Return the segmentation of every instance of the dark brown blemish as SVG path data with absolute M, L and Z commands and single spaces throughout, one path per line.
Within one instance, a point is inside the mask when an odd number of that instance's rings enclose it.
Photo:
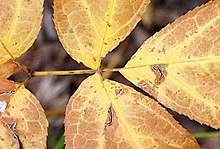
M 152 65 L 151 68 L 152 72 L 153 71 L 156 76 L 155 82 L 158 86 L 159 85 L 163 82 L 165 81 L 165 76 L 166 78 L 167 73 L 165 69 L 167 66 L 168 65 L 161 64 L 159 65 Z
M 8 95 L 12 95 L 17 91 L 15 90 L 10 90 L 12 91 L 8 91 L 0 92 L 0 95 L 6 95 L 4 94 Z
M 115 94 L 116 96 L 120 96 L 124 94 L 124 90 L 121 88 L 122 89 L 117 89 L 115 90 Z
M 107 21 L 106 23 L 108 27 L 112 27 L 110 23 Z
M 108 110 L 108 116 L 107 120 L 108 118 L 107 122 L 105 122 L 104 130 L 107 131 L 107 127 L 112 125 L 113 120 L 113 116 L 112 107 L 111 105 Z
M 15 42 L 11 44 L 13 45 L 11 46 L 16 46 L 17 44 L 17 42 Z
M 166 50 L 163 46 L 162 50 L 163 54 L 166 54 Z
M 116 88 L 115 91 L 115 95 L 118 97 L 125 94 L 129 92 L 127 88 L 125 88 L 122 86 L 118 86 L 117 90 Z
M 154 52 L 155 48 L 154 46 L 150 51 L 150 52 Z
M 135 54 L 134 57 L 133 55 L 131 59 L 133 60 L 136 56 Z
M 116 96 L 121 96 L 123 93 L 124 92 L 123 89 L 118 90 L 120 91 L 116 91 Z

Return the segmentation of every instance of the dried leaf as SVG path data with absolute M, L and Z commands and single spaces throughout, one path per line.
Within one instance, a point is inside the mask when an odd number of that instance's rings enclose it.
M 8 78 L 13 74 L 18 72 L 21 71 L 21 70 L 17 64 L 12 60 L 11 59 L 9 60 L 5 63 L 0 65 L 0 78 Z
M 4 124 L 1 120 L 0 122 L 0 130 L 1 128 L 0 135 L 0 145 L 1 149 L 17 149 L 19 148 L 19 144 L 18 142 L 11 131 L 8 127 L 9 126 L 4 125 Z
M 43 0 L 15 0 L 17 1 L 11 0 L 0 0 L 0 54 L 1 52 L 0 59 L 0 64 L 2 64 L 12 58 L 8 52 L 10 52 L 14 58 L 17 58 L 29 48 L 33 43 L 36 38 L 39 31 L 42 18 L 43 4 Z M 3 45 L 4 44 L 8 51 L 7 53 Z
M 1 120 L 5 122 L 5 124 L 10 125 L 16 122 L 16 126 L 12 132 L 16 132 L 20 139 L 22 143 L 24 148 L 46 148 L 46 140 L 48 123 L 46 117 L 42 108 L 40 104 L 36 98 L 23 86 L 22 85 L 12 97 L 6 109 L 2 114 L 2 116 Z
M 199 122 L 210 126 L 214 128 L 220 128 L 220 90 L 219 92 L 220 84 L 220 52 L 220 1 L 216 0 L 208 3 L 190 12 L 184 16 L 178 19 L 173 24 L 169 25 L 149 39 L 147 40 L 121 71 L 122 74 L 136 85 L 140 87 L 154 97 L 160 102 L 166 106 Z
M 112 50 L 128 35 L 138 22 L 141 18 L 141 16 L 144 12 L 150 0 L 137 0 L 133 1 L 123 0 L 72 0 L 54 0 L 54 13 L 55 23 L 58 33 L 60 39 L 65 49 L 73 58 L 79 62 L 83 62 L 87 66 L 94 69 L 98 69 L 100 66 L 100 62 L 103 56 L 107 55 L 107 52 Z
M 16 92 L 16 90 L 15 83 L 12 81 L 10 81 L 6 79 L 0 78 L 0 101 L 6 101 L 6 103 L 9 103 L 10 100 L 12 95 Z
M 84 80 L 78 89 L 71 98 L 67 107 L 65 121 L 65 141 L 67 149 L 74 148 L 192 148 L 199 148 L 199 147 L 194 138 L 173 119 L 171 115 L 160 106 L 153 100 L 141 94 L 129 87 L 113 81 L 107 80 L 102 81 L 100 75 L 96 74 Z

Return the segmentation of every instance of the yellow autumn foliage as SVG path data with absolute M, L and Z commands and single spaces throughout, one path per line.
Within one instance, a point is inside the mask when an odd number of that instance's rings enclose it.
M 169 25 L 153 36 L 144 43 L 137 52 L 120 72 L 133 83 L 152 95 L 154 97 L 160 102 L 171 109 L 187 116 L 192 119 L 215 128 L 220 128 L 220 94 L 219 90 L 220 86 L 220 20 L 220 1 L 215 0 L 199 7 L 180 18 L 170 25 Z M 158 81 L 162 81 L 159 84 Z
M 21 86 L 11 81 L 0 79 L 0 101 L 6 101 L 7 105 L 6 109 L 2 112 L 0 112 L 0 123 L 4 124 L 0 128 L 7 132 L 8 135 L 0 134 L 1 138 L 0 140 L 0 144 L 6 148 L 10 148 L 14 144 L 12 144 L 8 141 L 12 141 L 15 142 L 15 146 L 19 142 L 17 141 L 19 140 L 13 141 L 14 135 L 13 131 L 9 128 L 10 125 L 14 123 L 16 124 L 14 132 L 15 131 L 16 132 L 24 148 L 46 148 L 46 140 L 48 123 L 46 117 L 42 108 L 39 102 L 23 85 Z M 7 87 L 1 86 L 3 85 L 7 85 Z M 13 137 L 9 138 L 12 134 Z
M 146 41 L 126 65 L 125 67 L 119 69 L 122 74 L 133 83 L 145 91 L 151 96 L 166 106 L 203 124 L 209 125 L 215 128 L 220 128 L 219 123 L 220 115 L 218 97 L 220 84 L 219 83 L 219 56 L 220 52 L 219 39 L 220 22 L 219 18 L 220 2 L 216 0 L 208 3 L 188 13 Z M 79 147 L 108 148 L 106 147 L 119 148 L 193 148 L 199 148 L 198 144 L 194 142 L 191 136 L 171 118 L 157 105 L 156 101 L 143 96 L 126 86 L 107 80 L 102 80 L 102 71 L 98 70 L 98 74 L 90 77 L 83 82 L 68 104 L 65 121 L 65 132 L 67 148 Z M 61 1 L 55 0 L 55 22 L 59 37 L 65 48 L 71 56 L 78 61 L 95 70 L 99 69 L 101 59 L 107 52 L 112 50 L 121 40 L 116 40 L 109 47 L 108 33 L 115 33 L 108 30 L 112 27 L 111 18 L 115 13 L 115 7 L 119 5 L 108 5 L 109 3 L 117 4 L 117 0 L 106 3 L 86 1 Z M 124 13 L 116 22 L 129 18 L 130 13 Z M 124 32 L 120 30 L 120 39 L 128 35 L 131 31 L 127 30 Z M 175 128 L 179 134 L 171 135 L 173 134 L 166 135 L 166 131 L 172 132 Z M 132 9 L 136 12 L 132 14 L 142 14 L 141 9 Z M 177 136 L 182 136 L 187 140 L 186 144 L 182 144 L 183 140 Z M 129 23 L 128 19 L 127 27 L 131 30 Z M 125 5 L 120 12 L 127 8 Z M 129 7 L 141 6 L 141 5 L 133 5 Z M 165 126 L 161 130 L 158 126 Z M 142 0 L 143 4 L 149 2 Z M 118 95 L 124 93 L 124 95 L 119 97 Z M 110 16 L 109 20 L 104 17 Z
M 0 0 L 0 64 L 2 64 L 6 62 L 13 57 L 13 58 L 17 58 L 31 47 L 39 32 L 42 19 L 43 5 L 44 0 L 36 0 L 38 1 L 32 0 Z
M 81 62 L 87 66 L 93 69 L 98 69 L 100 66 L 101 59 L 110 51 L 114 49 L 131 31 L 139 21 L 141 17 L 144 12 L 147 5 L 150 1 L 148 0 L 137 0 L 133 1 L 123 0 L 85 0 L 54 0 L 54 20 L 59 37 L 65 49 L 76 61 Z
M 6 149 L 17 148 L 34 148 L 41 149 L 46 148 L 46 140 L 48 123 L 43 109 L 38 101 L 23 85 L 7 80 L 8 77 L 22 69 L 19 65 L 15 60 L 22 54 L 30 48 L 35 40 L 40 29 L 40 25 L 42 20 L 43 4 L 43 0 L 15 0 L 17 1 L 11 0 L 0 0 L 0 100 L 1 104 L 0 119 L 0 148 Z
M 114 81 L 106 80 L 103 81 L 99 74 L 96 74 L 83 81 L 78 89 L 71 98 L 66 110 L 65 125 L 66 149 L 79 148 L 155 148 L 186 148 L 195 149 L 199 147 L 194 138 L 187 132 L 173 119 L 171 115 L 160 106 L 152 99 L 139 93 L 130 87 Z

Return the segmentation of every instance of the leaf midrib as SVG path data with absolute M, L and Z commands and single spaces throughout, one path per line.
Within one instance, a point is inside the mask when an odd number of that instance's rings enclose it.
M 177 61 L 168 62 L 166 61 L 162 61 L 155 63 L 149 63 L 145 65 L 136 66 L 126 67 L 126 66 L 122 68 L 118 68 L 118 69 L 123 70 L 123 69 L 127 70 L 128 69 L 132 69 L 144 67 L 149 67 L 153 65 L 159 65 L 163 64 L 168 65 L 183 64 L 196 63 L 205 62 L 209 63 L 207 62 L 220 62 L 220 56 L 216 56 L 218 57 L 210 58 L 205 58 L 189 59 L 185 59 L 181 61 L 177 60 Z
M 14 15 L 14 19 L 13 20 L 9 31 L 6 37 L 8 36 L 8 38 L 6 42 L 6 46 L 9 44 L 12 37 L 12 34 L 15 30 L 16 24 L 18 20 L 18 15 L 20 14 L 21 6 L 21 0 L 15 1 L 17 2 L 16 5 L 15 11 L 16 10 Z
M 109 95 L 107 90 L 102 80 L 102 76 L 98 75 L 100 76 L 100 81 L 103 87 L 104 91 L 105 91 L 107 96 L 109 100 L 112 104 L 112 105 L 119 116 L 119 117 L 121 121 L 124 125 L 128 133 L 135 144 L 139 149 L 142 149 L 142 147 L 141 147 L 139 142 L 138 142 L 136 138 L 135 140 L 135 136 L 131 134 L 136 134 L 134 133 L 133 133 L 131 129 L 129 129 L 129 127 L 126 121 L 123 117 L 124 116 L 121 116 L 123 112 L 122 112 L 115 101 L 110 98 L 110 95 Z
M 184 88 L 186 90 L 190 90 L 190 92 L 193 92 L 193 95 L 198 98 L 201 99 L 197 101 L 201 101 L 205 103 L 205 105 L 208 105 L 212 107 L 215 107 L 216 103 L 214 101 L 210 100 L 205 100 L 207 99 L 203 100 L 205 99 L 199 94 L 198 93 L 195 89 L 196 88 L 194 88 L 188 84 L 186 82 L 185 84 L 183 80 L 182 82 L 180 78 L 173 77 L 175 76 L 173 74 L 169 72 L 168 75 L 170 75 L 170 79 L 171 78 L 180 84 L 182 88 Z M 193 106 L 193 105 L 194 104 L 190 105 Z
M 174 59 L 172 58 L 177 58 L 174 56 L 177 56 L 182 52 L 184 47 L 189 45 L 194 39 L 202 34 L 208 28 L 215 22 L 219 19 L 220 19 L 220 15 L 218 15 L 213 18 L 207 21 L 204 25 L 200 26 L 198 25 L 196 19 L 195 22 L 198 28 L 198 33 L 196 34 L 194 34 L 185 40 L 184 41 L 183 43 L 174 45 L 169 51 L 172 51 L 172 54 L 168 57 L 170 58 L 165 58 L 167 59 L 163 61 L 168 61 Z M 163 35 L 162 33 L 161 38 L 160 37 L 158 41 L 157 39 L 156 47 L 161 45 L 161 42 L 163 45 L 163 40 L 173 31 L 181 25 L 179 21 L 181 20 L 183 16 L 179 18 L 174 22 L 171 25 L 173 24 L 177 24 L 178 22 L 178 25 L 173 28 L 170 31 L 166 31 Z M 144 58 L 142 61 L 139 61 L 139 65 L 141 62 L 142 64 L 144 60 L 147 61 Z M 166 28 L 170 25 L 167 25 L 163 30 L 168 29 Z M 149 39 L 143 44 L 148 44 L 148 42 L 147 42 Z M 149 38 L 153 38 L 156 36 L 154 35 Z M 181 21 L 187 21 L 187 19 L 185 19 Z M 179 49 L 175 51 L 173 49 Z M 195 19 L 195 17 L 194 17 L 191 19 Z M 159 63 L 163 63 L 161 62 L 156 62 Z M 133 56 L 136 55 L 135 53 Z M 178 63 L 176 62 L 175 62 L 173 63 Z M 167 64 L 165 63 L 164 63 L 162 64 Z M 161 59 L 163 58 L 162 56 Z M 188 12 L 187 14 L 189 14 Z M 138 54 L 138 51 L 137 52 Z
M 105 40 L 107 38 L 106 35 L 108 30 L 108 26 L 106 23 L 104 33 L 103 40 L 101 44 L 101 48 L 99 52 L 99 56 L 98 60 L 99 66 L 100 68 L 101 62 L 102 53 L 103 49 Z M 116 4 L 116 0 L 114 0 L 113 4 L 112 2 L 110 13 L 109 16 L 107 20 L 108 23 L 110 23 L 110 19 L 111 20 L 113 15 L 113 11 L 115 7 Z

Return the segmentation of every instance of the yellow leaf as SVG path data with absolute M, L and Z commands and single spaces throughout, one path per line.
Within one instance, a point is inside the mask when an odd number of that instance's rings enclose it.
M 22 85 L 11 98 L 11 99 L 6 109 L 2 114 L 1 117 L 1 121 L 5 121 L 5 124 L 12 125 L 10 124 L 16 123 L 15 129 L 14 130 L 18 135 L 22 143 L 24 148 L 36 148 L 38 149 L 43 148 L 41 149 L 46 148 L 46 140 L 48 123 L 46 117 L 42 108 L 40 104 L 36 98 L 26 89 Z
M 65 141 L 67 149 L 78 148 L 156 148 L 189 148 L 191 149 L 199 147 L 194 138 L 173 119 L 171 115 L 160 106 L 153 100 L 148 97 L 141 94 L 129 87 L 113 81 L 107 80 L 103 81 L 99 75 L 96 74 L 83 81 L 79 88 L 71 98 L 66 109 L 65 126 Z
M 17 58 L 27 50 L 33 43 L 36 38 L 39 31 L 42 18 L 43 4 L 43 0 L 15 0 L 17 1 L 11 0 L 0 0 L 0 41 L 1 39 L 0 46 L 0 64 L 2 64 L 9 60 L 11 58 L 12 58 L 8 52 L 10 52 L 13 57 Z M 4 44 L 8 51 L 7 53 L 3 45 Z
M 128 35 L 138 22 L 141 18 L 141 16 L 144 12 L 150 0 L 138 0 L 134 1 L 122 0 L 61 0 L 54 0 L 54 16 L 56 28 L 58 32 L 59 37 L 65 49 L 73 58 L 79 62 L 83 62 L 87 66 L 94 69 L 98 69 L 100 66 L 100 62 L 102 58 L 107 54 L 107 52 L 112 50 Z
M 160 102 L 166 106 L 199 122 L 215 128 L 220 128 L 220 90 L 219 92 L 220 84 L 220 0 L 214 0 L 190 12 L 184 16 L 178 19 L 173 24 L 169 25 L 149 39 L 147 40 L 121 71 L 122 74 L 132 82 L 147 92 L 154 97 Z

